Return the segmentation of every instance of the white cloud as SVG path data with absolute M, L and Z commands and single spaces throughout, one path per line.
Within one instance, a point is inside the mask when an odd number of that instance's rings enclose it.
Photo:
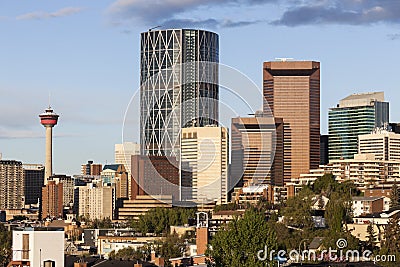
M 307 0 L 301 5 L 295 5 L 288 8 L 281 17 L 280 19 L 271 24 L 291 26 L 323 24 L 337 24 L 360 25 L 367 25 L 377 23 L 400 23 L 400 1 L 394 0 L 326 0 L 322 2 L 317 2 L 313 0 Z
M 15 18 L 18 20 L 34 20 L 52 18 L 63 17 L 72 15 L 80 12 L 84 9 L 81 7 L 66 7 L 53 12 L 49 12 L 37 11 L 20 15 Z
M 31 139 L 40 138 L 44 138 L 44 134 L 41 132 L 37 131 L 25 130 L 7 129 L 3 128 L 4 129 L 0 129 L 0 139 L 16 139 L 27 138 Z
M 204 7 L 206 8 L 223 7 L 225 8 L 231 6 L 242 7 L 252 5 L 260 5 L 277 2 L 280 0 L 118 0 L 109 6 L 107 12 L 111 19 L 111 24 L 118 26 L 126 22 L 130 22 L 141 23 L 148 26 L 162 25 L 164 27 L 180 27 L 183 25 L 187 27 L 193 26 L 198 27 L 208 27 L 212 28 L 225 27 L 237 27 L 260 22 L 258 20 L 252 21 L 237 19 L 215 18 L 207 17 L 199 19 L 189 18 L 185 18 L 185 13 Z

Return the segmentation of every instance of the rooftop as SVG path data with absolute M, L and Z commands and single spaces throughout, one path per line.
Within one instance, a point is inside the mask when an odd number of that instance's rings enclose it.
M 148 267 L 157 266 L 155 264 L 134 260 L 109 260 L 101 259 L 97 257 L 88 257 L 83 260 L 88 263 L 88 266 L 107 267 L 133 267 L 135 263 L 142 263 L 144 267 Z M 79 257 L 73 256 L 67 256 L 65 260 L 65 267 L 73 267 L 75 262 L 79 262 L 81 260 Z
M 325 237 L 314 237 L 309 246 L 309 249 L 316 249 L 320 248 L 321 244 L 322 245 L 324 238 Z
M 352 200 L 355 201 L 374 201 L 385 198 L 383 197 L 353 197 Z
M 106 164 L 108 165 L 104 165 L 103 170 L 105 170 L 109 169 L 115 171 L 117 171 L 119 167 L 121 164 Z
M 353 94 L 344 98 L 339 101 L 339 107 L 349 107 L 366 106 L 370 106 L 372 102 L 376 101 L 380 102 L 384 102 L 384 92 L 370 92 L 366 93 L 363 93 Z
M 14 230 L 19 231 L 64 231 L 64 228 L 60 227 L 20 227 L 22 228 L 17 228 Z

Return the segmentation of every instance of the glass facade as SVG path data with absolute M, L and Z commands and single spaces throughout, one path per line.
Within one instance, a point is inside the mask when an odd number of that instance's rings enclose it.
M 32 204 L 36 204 L 38 203 L 42 193 L 42 188 L 44 184 L 44 177 L 45 173 L 43 165 L 29 164 L 24 164 L 23 166 L 24 182 L 24 188 L 25 204 L 27 205 Z
M 141 59 L 140 92 L 141 128 L 140 139 L 142 155 L 169 156 L 179 157 L 180 140 L 181 128 L 193 126 L 202 126 L 218 124 L 218 64 L 208 64 L 212 63 L 218 63 L 219 59 L 218 49 L 219 45 L 218 35 L 208 31 L 185 29 L 171 29 L 145 32 L 141 34 Z
M 389 121 L 389 102 L 383 102 L 375 101 L 370 104 L 372 105 L 364 106 L 342 107 L 331 108 L 329 111 L 329 124 L 328 128 L 329 134 L 329 160 L 334 160 L 342 158 L 345 159 L 353 159 L 354 155 L 358 153 L 358 136 L 364 134 L 369 134 L 377 127 L 384 127 Z

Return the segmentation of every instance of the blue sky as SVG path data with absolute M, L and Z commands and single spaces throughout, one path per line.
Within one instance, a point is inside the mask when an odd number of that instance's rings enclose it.
M 400 108 L 397 104 L 399 97 L 400 77 L 398 73 L 400 58 L 400 1 L 394 0 L 160 0 L 103 0 L 37 1 L 1 0 L 0 5 L 0 149 L 4 159 L 16 159 L 28 163 L 44 163 L 44 131 L 37 116 L 47 107 L 49 91 L 51 96 L 51 104 L 60 116 L 59 123 L 54 130 L 54 169 L 56 173 L 76 174 L 87 160 L 104 163 L 114 161 L 114 144 L 122 141 L 123 116 L 130 99 L 138 88 L 139 68 L 139 33 L 153 26 L 200 28 L 216 31 L 220 36 L 220 62 L 238 69 L 261 87 L 262 83 L 262 62 L 281 57 L 288 57 L 300 60 L 316 60 L 321 62 L 321 133 L 327 133 L 327 111 L 342 98 L 354 92 L 384 91 L 386 98 L 391 104 L 391 121 L 400 121 Z

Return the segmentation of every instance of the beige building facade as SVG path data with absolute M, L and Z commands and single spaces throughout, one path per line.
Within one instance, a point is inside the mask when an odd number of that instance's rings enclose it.
M 119 164 L 123 164 L 128 174 L 128 189 L 129 199 L 133 198 L 132 197 L 131 194 L 132 188 L 131 190 L 132 184 L 132 172 L 131 168 L 132 164 L 132 156 L 139 155 L 140 155 L 140 144 L 132 142 L 125 142 L 121 144 L 115 144 L 115 163 Z
M 229 153 L 229 143 L 228 130 L 223 127 L 209 126 L 207 127 L 191 127 L 182 129 L 181 150 L 181 196 L 184 201 L 192 200 L 197 203 L 206 203 L 214 201 L 225 204 L 228 200 L 228 175 Z
M 373 154 L 376 160 L 396 161 L 400 161 L 400 134 L 399 134 L 382 129 L 375 129 L 371 134 L 359 135 L 358 138 L 358 154 Z
M 90 183 L 85 186 L 78 187 L 79 193 L 79 215 L 87 217 L 91 220 L 108 218 L 112 219 L 113 217 L 114 202 L 113 193 L 113 187 L 109 186 L 103 186 L 100 180 L 96 182 Z
M 22 162 L 11 160 L 0 160 L 0 209 L 22 209 L 24 206 L 24 190 L 23 171 L 23 167 Z

